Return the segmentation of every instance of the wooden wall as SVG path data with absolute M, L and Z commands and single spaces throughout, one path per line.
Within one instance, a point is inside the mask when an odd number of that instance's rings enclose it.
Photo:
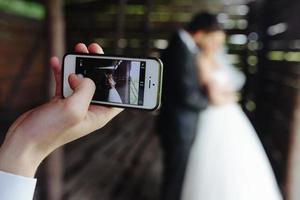
M 299 140 L 295 141 L 299 136 L 299 120 L 298 115 L 300 84 L 300 53 L 299 40 L 300 28 L 299 24 L 294 22 L 299 21 L 299 15 L 300 3 L 296 0 L 287 1 L 283 0 L 274 1 L 270 0 L 266 0 L 262 6 L 260 12 L 251 14 L 256 15 L 256 28 L 259 34 L 259 39 L 261 46 L 258 53 L 258 67 L 256 77 L 256 87 L 252 91 L 256 97 L 256 108 L 253 119 L 256 127 L 271 160 L 275 173 L 283 191 L 285 197 L 289 197 L 289 187 L 299 188 L 299 177 L 292 184 L 289 180 L 291 177 L 291 169 L 299 170 L 299 150 L 296 155 L 295 147 L 299 146 Z M 300 199 L 295 194 L 293 199 Z M 295 176 L 300 176 L 296 172 Z
M 106 200 L 131 200 L 135 199 L 142 200 L 155 200 L 159 199 L 160 184 L 162 169 L 162 154 L 159 146 L 159 142 L 154 127 L 154 122 L 155 118 L 153 114 L 147 112 L 129 111 L 125 111 L 103 129 L 94 133 L 91 135 L 71 144 L 66 146 L 65 151 L 65 192 L 64 199 L 73 200 L 93 200 L 97 199 Z
M 30 108 L 40 104 L 45 98 L 47 94 L 47 76 L 48 70 L 46 66 L 45 55 L 46 45 L 43 29 L 43 22 L 0 12 L 0 117 L 1 128 L 5 130 L 11 121 L 20 113 Z

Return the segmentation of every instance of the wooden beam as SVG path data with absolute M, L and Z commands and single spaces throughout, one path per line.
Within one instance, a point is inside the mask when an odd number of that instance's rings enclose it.
M 144 34 L 145 32 L 144 38 L 144 42 L 143 40 L 144 46 L 144 53 L 143 51 L 144 56 L 148 56 L 150 52 L 150 47 L 151 31 L 151 27 L 150 16 L 153 6 L 153 0 L 146 0 L 146 5 L 145 9 L 146 9 L 144 16 Z
M 61 60 L 65 51 L 65 26 L 63 10 L 63 0 L 47 0 L 46 4 L 47 8 L 47 15 L 48 39 L 49 58 L 54 55 L 58 56 L 60 60 Z M 46 195 L 41 199 L 52 200 L 63 200 L 63 148 L 57 150 L 49 156 L 45 162 L 45 187 Z M 52 75 L 50 79 L 50 83 L 49 92 L 50 96 L 53 96 L 54 92 L 54 80 Z
M 126 14 L 125 10 L 126 8 L 127 0 L 119 0 L 118 10 L 117 14 L 116 31 L 116 54 L 122 54 L 124 49 L 122 43 L 123 39 L 125 35 L 125 23 Z

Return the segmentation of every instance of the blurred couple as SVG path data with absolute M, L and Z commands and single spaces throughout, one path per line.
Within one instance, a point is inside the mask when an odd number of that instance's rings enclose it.
M 260 141 L 254 129 L 240 107 L 237 102 L 236 93 L 244 84 L 244 76 L 230 65 L 226 60 L 223 49 L 225 34 L 214 15 L 207 13 L 198 13 L 185 29 L 180 30 L 174 35 L 162 57 L 165 66 L 162 105 L 158 124 L 161 141 L 164 152 L 164 177 L 162 187 L 162 200 L 281 200 L 282 198 L 269 161 Z

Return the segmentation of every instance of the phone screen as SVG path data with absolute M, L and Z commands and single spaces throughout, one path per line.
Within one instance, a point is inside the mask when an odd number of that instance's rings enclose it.
M 76 57 L 76 67 L 75 72 L 91 79 L 95 82 L 96 86 L 96 90 L 93 99 L 94 101 L 109 102 L 123 104 L 140 105 L 144 105 L 145 74 L 146 68 L 146 62 L 144 61 L 123 60 L 119 59 L 96 58 Z

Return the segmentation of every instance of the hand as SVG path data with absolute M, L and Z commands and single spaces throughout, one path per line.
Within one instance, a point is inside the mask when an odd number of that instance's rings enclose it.
M 61 90 L 62 86 L 61 77 L 61 67 L 57 58 L 53 57 L 50 62 L 55 77 L 56 85 L 56 92 L 54 97 L 47 103 L 29 111 L 20 116 L 12 125 L 9 129 L 4 142 L 0 150 L 0 170 L 28 177 L 33 177 L 39 165 L 45 157 L 59 147 L 86 135 L 102 127 L 106 124 L 114 117 L 123 110 L 119 108 L 113 108 L 101 106 L 89 105 L 95 92 L 95 83 L 90 79 L 72 74 L 69 77 L 69 83 L 73 91 L 72 95 L 64 99 L 62 97 Z M 75 52 L 86 53 L 94 53 L 103 54 L 102 48 L 96 44 L 91 44 L 88 48 L 83 44 L 77 44 L 75 48 Z

